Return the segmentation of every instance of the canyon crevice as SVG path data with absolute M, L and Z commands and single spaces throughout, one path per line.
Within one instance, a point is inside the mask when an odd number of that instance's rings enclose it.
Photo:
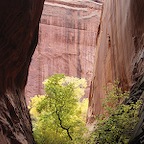
M 37 44 L 38 38 L 39 22 L 43 7 L 44 0 L 16 0 L 12 1 L 8 0 L 3 0 L 5 1 L 0 1 L 0 144 L 33 144 L 34 142 L 32 135 L 31 121 L 25 99 L 25 95 L 24 91 L 27 80 L 28 73 L 29 67 L 33 53 Z
M 31 122 L 25 98 L 25 86 L 27 82 L 28 71 L 29 73 L 29 78 L 26 90 L 27 100 L 36 94 L 43 94 L 43 89 L 42 82 L 46 77 L 56 73 L 64 73 L 67 75 L 81 77 L 86 77 L 89 83 L 91 82 L 89 98 L 89 105 L 87 122 L 91 123 L 95 120 L 95 116 L 103 112 L 102 103 L 102 99 L 105 98 L 104 86 L 111 86 L 115 80 L 119 80 L 123 90 L 130 90 L 130 97 L 125 103 L 135 102 L 139 99 L 144 100 L 144 18 L 143 14 L 144 4 L 144 0 L 105 0 L 102 11 L 102 4 L 99 0 L 93 1 L 70 2 L 54 0 L 46 0 L 40 26 L 40 33 L 39 30 L 39 22 L 43 7 L 44 0 L 13 0 L 15 1 L 5 0 L 0 2 L 0 87 L 0 144 L 33 144 L 34 142 L 32 135 L 32 131 Z M 140 119 L 134 131 L 133 136 L 130 141 L 131 144 L 138 144 L 143 141 L 143 136 L 144 105 L 142 105 L 139 115 Z M 34 50 L 35 52 L 30 69 L 30 72 L 29 67 Z M 39 35 L 39 44 L 36 51 L 35 50 L 38 40 Z M 93 61 L 95 66 L 93 71 Z

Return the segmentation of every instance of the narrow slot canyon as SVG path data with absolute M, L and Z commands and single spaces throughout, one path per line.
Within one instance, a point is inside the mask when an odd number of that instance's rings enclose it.
M 144 5 L 144 0 L 46 0 L 12 0 L 0 1 L 0 144 L 96 144 L 104 144 L 109 143 L 118 144 L 122 143 L 127 144 L 144 144 L 144 132 L 143 128 L 144 122 L 144 35 L 144 17 L 143 13 Z

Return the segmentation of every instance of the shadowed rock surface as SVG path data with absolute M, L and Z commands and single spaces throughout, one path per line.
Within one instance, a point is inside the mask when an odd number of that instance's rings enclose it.
M 132 101 L 132 102 L 136 102 L 139 98 L 140 99 L 143 101 L 143 105 L 141 107 L 139 111 L 139 116 L 140 118 L 138 123 L 135 128 L 132 137 L 131 135 L 131 139 L 129 143 L 130 144 L 143 144 L 144 142 L 144 75 L 143 75 L 139 77 L 137 81 L 132 87 L 130 91 L 130 96 L 129 100 L 125 103 L 128 104 Z
M 39 21 L 43 6 L 44 0 L 1 0 L 0 3 L 0 144 L 32 144 L 34 143 L 33 139 L 30 119 L 24 95 L 24 90 L 27 80 L 28 71 L 29 65 L 31 61 L 31 57 L 34 51 L 37 44 L 38 36 Z

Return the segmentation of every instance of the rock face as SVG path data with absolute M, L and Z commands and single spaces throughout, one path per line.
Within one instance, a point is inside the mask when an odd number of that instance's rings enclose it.
M 140 78 L 144 73 L 144 61 L 143 63 L 144 57 L 144 17 L 142 13 L 144 6 L 144 0 L 126 0 L 128 1 L 120 0 L 105 0 L 104 3 L 104 7 L 99 29 L 96 46 L 95 60 L 95 64 L 93 80 L 91 84 L 91 91 L 89 96 L 90 104 L 89 102 L 88 120 L 90 124 L 94 119 L 94 115 L 102 113 L 103 109 L 102 108 L 102 99 L 106 96 L 103 88 L 105 86 L 111 85 L 117 78 L 120 82 L 121 87 L 125 90 L 129 90 L 133 84 L 138 83 Z
M 144 122 L 144 102 L 140 109 L 139 112 L 139 121 L 135 128 L 132 136 L 131 137 L 129 144 L 143 144 L 144 142 L 144 133 L 143 128 Z M 135 102 L 139 99 L 143 100 L 143 103 L 144 101 L 144 73 L 143 75 L 139 77 L 137 81 L 132 87 L 130 91 L 130 97 L 126 103 L 129 104 L 130 101 Z
M 9 0 L 0 1 L 0 144 L 32 144 L 34 143 L 33 139 L 30 118 L 28 112 L 24 95 L 24 88 L 26 84 L 27 80 L 28 70 L 32 55 L 34 51 L 37 44 L 38 34 L 38 27 L 40 17 L 42 10 L 44 0 L 15 0 L 11 1 Z
M 37 94 L 43 94 L 43 87 L 42 83 L 47 77 L 52 75 L 56 73 L 63 73 L 67 75 L 72 76 L 82 77 L 86 78 L 89 84 L 91 80 L 92 76 L 94 59 L 96 43 L 96 37 L 100 20 L 102 5 L 100 2 L 96 2 L 89 0 L 84 0 L 80 1 L 76 0 L 47 0 L 44 5 L 44 8 L 41 20 L 39 38 L 39 43 L 37 48 L 34 54 L 30 68 L 28 82 L 26 90 L 26 97 L 28 102 L 30 98 Z M 87 90 L 87 96 L 88 94 L 88 88 Z

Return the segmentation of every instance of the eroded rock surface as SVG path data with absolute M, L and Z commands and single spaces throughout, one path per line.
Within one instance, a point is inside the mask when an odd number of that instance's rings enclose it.
M 67 75 L 72 76 L 83 77 L 87 79 L 89 86 L 92 76 L 94 59 L 96 43 L 96 39 L 100 18 L 102 6 L 101 2 L 96 2 L 89 0 L 46 0 L 41 20 L 39 38 L 39 43 L 34 55 L 33 58 L 30 69 L 28 82 L 26 92 L 27 97 L 27 101 L 29 101 L 29 98 L 37 94 L 43 94 L 43 87 L 42 83 L 47 77 L 52 75 L 56 73 L 63 73 Z M 88 88 L 87 90 L 87 96 L 88 94 Z
M 128 90 L 134 85 L 135 88 L 131 91 L 131 97 L 135 97 L 137 94 L 139 98 L 142 94 L 143 88 L 143 82 L 140 83 L 141 78 L 144 74 L 144 17 L 143 13 L 144 5 L 144 0 L 104 0 L 104 7 L 102 16 L 99 28 L 100 28 L 100 32 L 98 33 L 96 49 L 95 58 L 95 64 L 93 80 L 91 84 L 91 90 L 89 98 L 90 102 L 89 104 L 88 119 L 89 124 L 95 120 L 94 116 L 103 112 L 102 105 L 102 99 L 105 98 L 105 94 L 104 87 L 112 84 L 115 80 L 119 80 L 121 86 L 124 90 Z M 137 85 L 139 87 L 136 89 Z
M 42 10 L 44 0 L 5 0 L 0 1 L 0 144 L 32 144 L 34 143 L 33 139 L 30 119 L 24 95 L 24 90 L 27 80 L 28 70 L 32 55 L 34 51 L 37 44 L 38 34 L 39 21 Z
M 133 135 L 131 137 L 129 144 L 143 144 L 144 142 L 144 132 L 143 128 L 144 122 L 144 103 L 143 104 L 140 109 L 139 112 L 139 121 L 134 130 L 133 131 Z M 143 75 L 139 77 L 137 81 L 132 87 L 130 91 L 130 97 L 126 103 L 127 104 L 129 104 L 131 102 L 135 102 L 140 99 L 144 102 L 144 78 L 144 73 Z

